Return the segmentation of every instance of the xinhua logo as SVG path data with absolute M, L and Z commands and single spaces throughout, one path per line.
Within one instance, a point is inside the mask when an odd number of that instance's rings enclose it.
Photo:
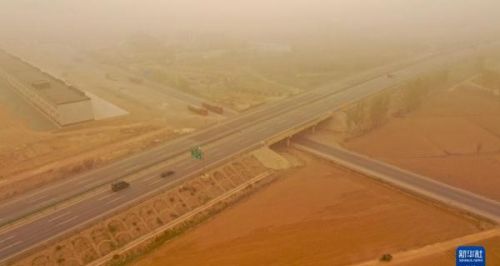
M 456 253 L 456 266 L 485 266 L 486 264 L 486 256 L 484 247 L 478 246 L 462 246 L 457 248 Z

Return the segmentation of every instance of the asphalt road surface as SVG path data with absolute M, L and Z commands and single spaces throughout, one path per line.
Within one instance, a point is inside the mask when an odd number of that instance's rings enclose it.
M 16 220 L 101 186 L 156 164 L 176 157 L 181 154 L 187 153 L 192 146 L 203 146 L 230 135 L 270 118 L 332 95 L 391 70 L 404 67 L 430 59 L 435 55 L 424 55 L 410 61 L 382 67 L 378 69 L 371 70 L 328 86 L 323 87 L 278 103 L 274 105 L 261 107 L 248 114 L 244 114 L 190 135 L 176 139 L 158 147 L 129 157 L 98 169 L 68 178 L 37 190 L 13 198 L 0 204 L 0 226 Z
M 411 191 L 470 212 L 487 218 L 500 223 L 500 202 L 483 197 L 472 193 L 434 180 L 396 167 L 338 147 L 323 144 L 306 137 L 302 137 L 294 140 L 294 145 L 298 148 L 336 162 L 349 168 L 374 177 Z
M 393 71 L 391 77 L 385 74 L 360 83 L 358 79 L 351 79 L 298 96 L 269 107 L 260 108 L 194 134 L 180 138 L 160 147 L 104 167 L 14 199 L 0 206 L 0 214 L 4 221 L 20 217 L 93 188 L 107 184 L 112 181 L 164 161 L 171 162 L 166 168 L 154 173 L 146 173 L 130 182 L 131 188 L 115 193 L 105 189 L 84 198 L 80 201 L 25 223 L 0 230 L 0 263 L 24 252 L 79 228 L 87 226 L 91 222 L 101 219 L 144 199 L 162 191 L 194 175 L 199 174 L 204 165 L 211 167 L 224 162 L 237 154 L 263 146 L 262 142 L 309 121 L 315 121 L 317 117 L 333 111 L 348 103 L 353 102 L 381 91 L 386 88 L 397 85 L 422 73 L 442 68 L 467 51 L 463 51 L 457 54 L 433 56 L 427 60 L 412 64 L 398 71 Z M 188 157 L 188 149 L 195 145 L 204 145 L 205 162 L 194 161 Z M 159 177 L 160 173 L 166 170 L 175 170 L 176 174 L 164 179 Z

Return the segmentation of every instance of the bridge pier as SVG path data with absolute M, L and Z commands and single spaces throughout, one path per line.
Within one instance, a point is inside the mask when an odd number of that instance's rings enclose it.
M 290 147 L 291 143 L 291 136 L 289 136 L 288 138 L 287 136 L 286 143 L 286 147 Z

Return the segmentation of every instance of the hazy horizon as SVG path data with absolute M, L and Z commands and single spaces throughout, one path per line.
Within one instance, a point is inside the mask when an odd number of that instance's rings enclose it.
M 377 35 L 385 37 L 410 38 L 421 36 L 440 36 L 448 33 L 454 35 L 471 35 L 486 32 L 496 31 L 500 22 L 495 11 L 500 10 L 500 2 L 491 0 L 480 1 L 438 0 L 408 1 L 386 0 L 346 0 L 326 1 L 316 0 L 274 1 L 216 0 L 212 1 L 182 0 L 165 1 L 157 0 L 119 0 L 97 1 L 55 0 L 48 3 L 32 0 L 19 0 L 0 3 L 0 36 L 25 40 L 36 39 L 52 40 L 70 38 L 84 39 L 101 38 L 112 38 L 139 32 L 158 36 L 181 32 L 193 32 L 201 34 L 224 33 L 237 35 L 279 38 L 283 36 L 305 36 L 316 33 L 364 35 Z

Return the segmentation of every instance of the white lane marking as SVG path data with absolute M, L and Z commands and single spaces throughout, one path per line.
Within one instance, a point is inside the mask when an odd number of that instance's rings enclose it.
M 111 203 L 119 200 L 125 197 L 123 196 L 119 196 L 121 197 L 118 197 L 107 202 L 106 203 L 106 204 L 110 204 Z
M 142 179 L 142 181 L 148 181 L 152 179 L 157 178 L 157 176 L 153 175 L 152 176 Z
M 258 127 L 260 128 L 256 128 L 258 129 L 254 131 L 254 132 L 259 134 L 264 132 L 270 129 L 266 127 Z
M 108 194 L 107 194 L 99 198 L 98 197 L 98 201 L 101 201 L 105 199 L 114 195 L 115 194 L 110 194 L 112 193 Z
M 18 241 L 10 245 L 4 247 L 0 249 L 0 252 L 15 246 L 20 244 L 21 242 L 22 244 L 22 241 Z
M 47 221 L 52 222 L 60 218 L 68 215 L 69 214 L 70 214 L 69 210 L 68 212 L 65 212 L 61 214 L 51 218 Z
M 9 240 L 13 239 L 15 236 L 13 235 L 11 236 L 6 238 L 2 240 L 0 240 L 0 244 Z
M 79 184 L 83 184 L 88 183 L 92 181 L 95 181 L 93 180 L 89 178 L 90 179 L 85 179 L 81 180 L 78 182 L 76 183 Z
M 74 216 L 64 221 L 58 223 L 56 226 L 64 225 L 65 224 L 78 218 L 78 216 Z
M 154 185 L 159 183 L 163 181 L 162 179 L 159 179 L 151 183 L 151 185 Z
M 50 195 L 43 195 L 39 196 L 38 197 L 36 196 L 29 199 L 30 202 L 34 202 L 39 201 L 48 197 Z
M 287 124 L 291 121 L 285 119 L 283 120 L 281 120 L 275 123 L 275 125 L 280 126 L 289 125 Z
M 86 189 L 91 189 L 95 188 L 96 184 L 94 183 L 89 183 L 82 186 Z

